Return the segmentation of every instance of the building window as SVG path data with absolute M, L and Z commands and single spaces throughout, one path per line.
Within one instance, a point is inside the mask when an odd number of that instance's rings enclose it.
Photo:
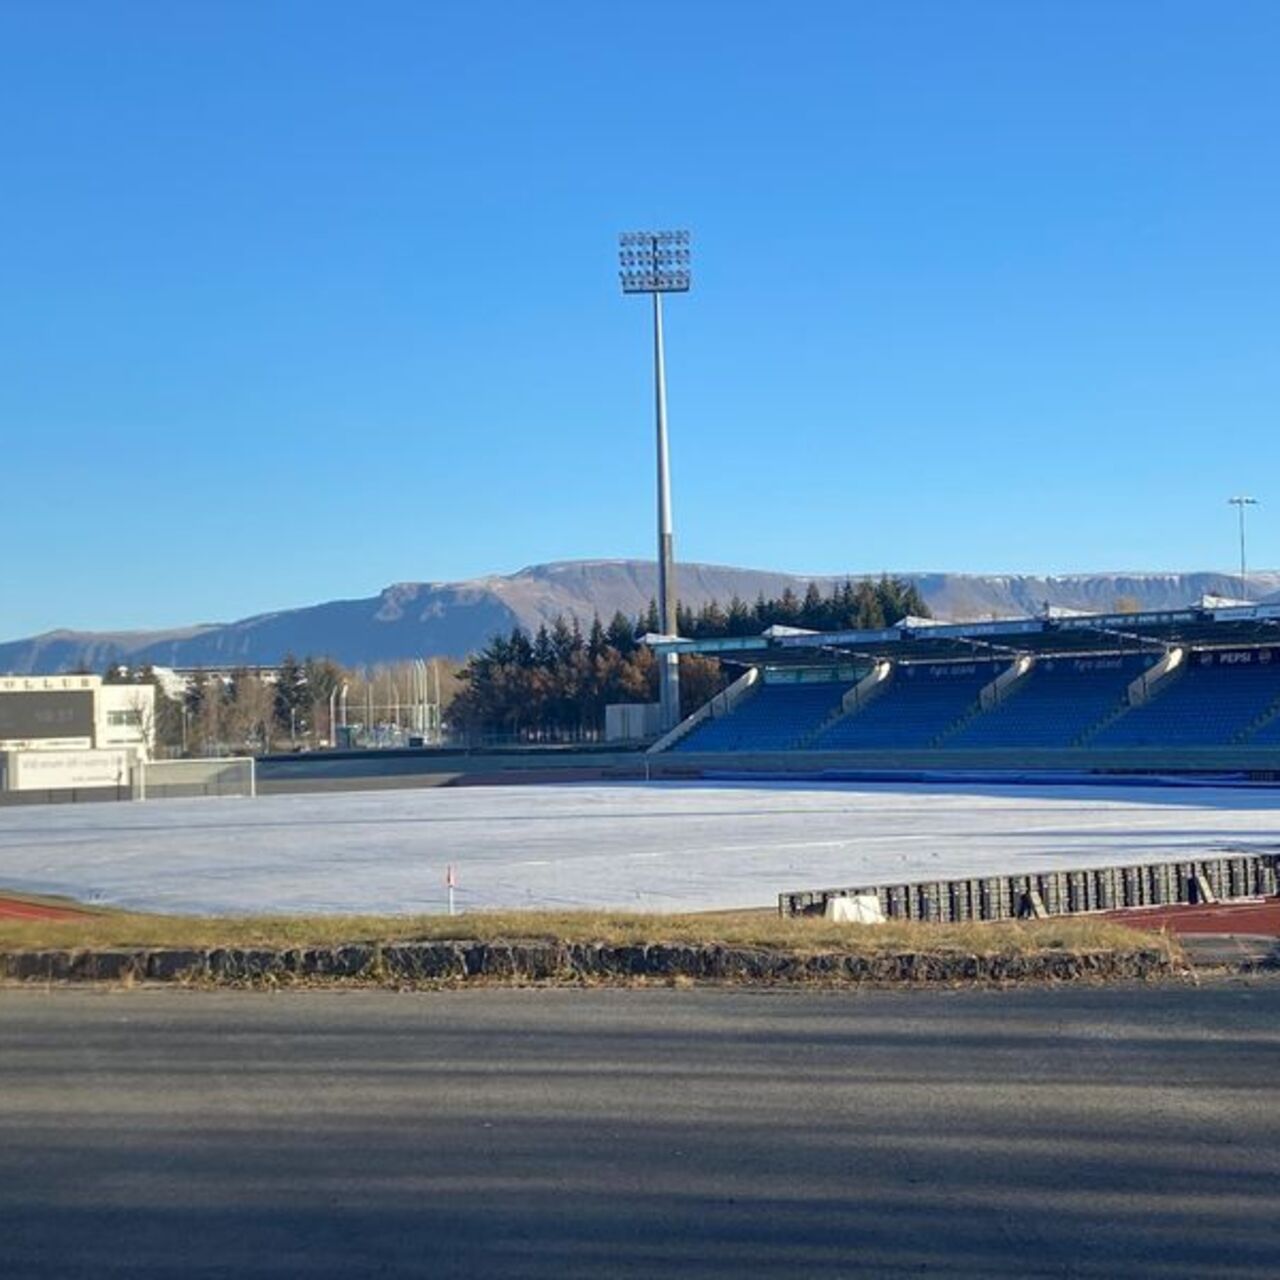
M 141 713 L 137 710 L 113 710 L 107 712 L 107 724 L 111 727 L 137 727 L 141 725 Z

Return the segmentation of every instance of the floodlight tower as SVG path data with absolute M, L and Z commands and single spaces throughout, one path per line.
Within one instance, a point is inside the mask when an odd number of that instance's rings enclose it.
M 1258 505 L 1258 501 L 1253 497 L 1245 495 L 1237 495 L 1228 499 L 1229 504 L 1237 507 L 1239 519 L 1240 567 L 1241 598 L 1246 600 L 1248 595 L 1246 565 L 1246 527 L 1245 523 L 1246 507 Z
M 687 292 L 690 287 L 690 233 L 684 230 L 631 232 L 620 235 L 620 280 L 624 294 L 651 294 L 653 314 L 655 395 L 657 443 L 658 578 L 661 625 L 664 635 L 677 635 L 677 607 L 675 586 L 670 492 L 662 305 L 662 294 Z M 667 653 L 661 657 L 659 690 L 661 727 L 664 731 L 674 726 L 679 718 L 678 655 Z

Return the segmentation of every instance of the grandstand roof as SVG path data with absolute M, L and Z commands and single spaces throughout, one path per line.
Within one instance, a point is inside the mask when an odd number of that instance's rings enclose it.
M 659 652 L 698 653 L 745 666 L 762 665 L 819 666 L 868 658 L 887 658 L 906 661 L 947 660 L 1029 653 L 1043 655 L 1192 646 L 1199 648 L 1280 645 L 1280 604 L 1232 605 L 1221 607 L 1189 606 L 1179 610 L 1063 616 L 1058 615 L 960 623 L 910 619 L 890 628 L 700 639 L 652 639 L 650 646 Z

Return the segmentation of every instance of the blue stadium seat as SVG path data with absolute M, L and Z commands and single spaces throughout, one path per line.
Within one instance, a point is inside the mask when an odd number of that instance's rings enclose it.
M 1262 733 L 1246 738 L 1247 730 L 1280 699 L 1280 654 L 1275 660 L 1261 661 L 1267 651 L 1192 652 L 1181 675 L 1172 676 L 1167 687 L 1158 690 L 1148 703 L 1132 709 L 1093 738 L 1089 746 L 1201 746 L 1228 745 L 1241 741 L 1263 744 L 1271 740 Z
M 814 749 L 829 750 L 928 747 L 976 704 L 980 690 L 1000 673 L 1006 664 L 985 662 L 898 664 L 886 688 L 859 711 L 836 722 L 813 742 Z
M 808 734 L 814 731 L 839 705 L 849 684 L 838 681 L 824 681 L 813 683 L 766 683 L 737 706 L 729 715 L 706 721 L 673 745 L 672 751 L 759 751 L 782 750 L 794 747 Z
M 1182 673 L 1171 676 L 1147 704 L 1126 708 L 1125 689 L 1158 659 L 1150 653 L 1042 658 L 1002 704 L 983 713 L 976 709 L 980 691 L 1009 666 L 1007 661 L 900 663 L 882 692 L 862 709 L 816 732 L 836 711 L 849 685 L 843 682 L 764 682 L 730 714 L 701 724 L 671 749 L 686 752 L 786 751 L 803 745 L 814 750 L 1064 748 L 1081 745 L 1091 748 L 1280 744 L 1280 678 L 1279 649 L 1191 653 Z
M 1153 655 L 1109 655 L 1038 660 L 1023 683 L 1002 703 L 980 715 L 947 740 L 945 746 L 961 748 L 1040 747 L 1068 747 L 1111 712 L 1121 707 L 1127 686 L 1158 659 Z

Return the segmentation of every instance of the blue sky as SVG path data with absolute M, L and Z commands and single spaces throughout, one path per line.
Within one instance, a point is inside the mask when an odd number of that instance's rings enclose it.
M 0 9 L 0 459 L 6 551 L 0 570 L 0 639 L 56 626 L 150 626 L 218 619 L 375 590 L 394 580 L 462 578 L 550 559 L 652 555 L 653 454 L 647 305 L 616 290 L 615 233 L 638 225 L 692 228 L 696 287 L 667 311 L 677 555 L 688 559 L 813 572 L 901 570 L 1038 571 L 1231 567 L 1236 553 L 1229 494 L 1256 493 L 1249 557 L 1258 568 L 1280 564 L 1277 426 L 1280 403 L 1280 89 L 1274 71 L 1280 11 L 1273 3 L 718 3 L 108 4 L 11 0 Z

